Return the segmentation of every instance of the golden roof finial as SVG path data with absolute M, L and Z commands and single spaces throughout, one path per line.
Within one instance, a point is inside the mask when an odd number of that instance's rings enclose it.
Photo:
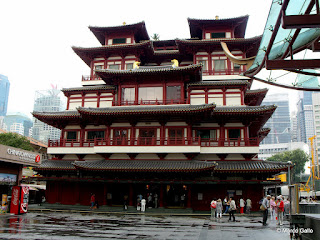
M 126 22 L 123 22 L 123 25 L 126 25 Z
M 219 20 L 219 16 L 217 14 L 215 17 L 216 20 Z

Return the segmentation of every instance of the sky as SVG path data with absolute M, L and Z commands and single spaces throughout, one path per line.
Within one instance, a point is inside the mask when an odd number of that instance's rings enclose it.
M 57 0 L 53 1 L 35 0 L 12 0 L 8 1 L 0 0 L 0 74 L 6 75 L 11 83 L 9 98 L 8 112 L 22 112 L 30 116 L 33 109 L 35 91 L 40 90 L 50 89 L 52 84 L 57 85 L 58 89 L 81 86 L 81 75 L 89 75 L 89 67 L 72 51 L 71 46 L 90 47 L 100 46 L 99 42 L 88 28 L 88 26 L 115 26 L 120 25 L 124 22 L 131 24 L 144 21 L 149 35 L 156 33 L 160 35 L 160 40 L 190 37 L 187 18 L 214 19 L 216 15 L 220 18 L 228 18 L 249 15 L 249 19 L 245 38 L 262 35 L 271 4 L 271 0 L 226 0 L 170 1 L 166 0 L 158 1 L 129 1 L 125 0 L 121 1 L 92 0 L 88 1 L 78 0 Z M 289 94 L 294 98 L 296 91 Z M 265 87 L 261 84 L 253 84 L 258 86 Z

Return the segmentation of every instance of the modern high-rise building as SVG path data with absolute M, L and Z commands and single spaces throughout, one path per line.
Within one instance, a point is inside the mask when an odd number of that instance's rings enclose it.
M 52 112 L 61 111 L 64 106 L 64 102 L 60 93 L 60 90 L 53 88 L 49 90 L 42 90 L 36 91 L 35 96 L 34 107 L 34 111 L 45 112 Z M 32 136 L 33 138 L 42 142 L 47 143 L 50 138 L 55 140 L 60 138 L 61 131 L 58 129 L 38 120 L 38 119 L 34 118 L 33 121 Z
M 308 139 L 313 136 L 314 136 L 314 124 L 313 109 L 312 96 L 312 92 L 308 91 L 302 91 L 304 92 L 299 92 L 299 100 L 297 104 L 297 110 L 298 108 L 297 117 L 298 142 L 303 142 L 308 143 Z
M 3 124 L 3 129 L 9 132 L 14 132 L 24 136 L 29 137 L 29 131 L 32 127 L 32 121 L 26 114 L 19 112 L 12 112 L 14 113 L 9 113 L 4 117 Z
M 0 116 L 6 116 L 7 111 L 8 99 L 9 93 L 10 83 L 7 77 L 3 75 L 0 74 Z
M 271 130 L 267 137 L 263 140 L 262 144 L 270 144 L 287 143 L 291 142 L 291 123 L 290 119 L 289 100 L 288 94 L 279 93 L 267 95 L 265 99 L 263 100 L 262 105 L 276 105 L 277 108 L 273 115 L 267 122 L 264 127 L 272 129 Z
M 313 110 L 314 128 L 314 135 L 316 135 L 314 142 L 314 144 L 317 160 L 319 160 L 320 158 L 319 153 L 320 155 L 320 92 L 313 92 L 312 94 Z

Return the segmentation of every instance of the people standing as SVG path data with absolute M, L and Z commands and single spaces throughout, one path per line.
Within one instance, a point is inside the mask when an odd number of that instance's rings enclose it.
M 95 198 L 95 194 L 91 194 L 90 203 L 91 204 L 90 209 L 94 209 L 95 205 L 95 200 L 96 202 Z
M 287 218 L 289 218 L 290 210 L 290 200 L 288 197 L 284 202 L 284 214 L 285 214 Z
M 263 210 L 263 226 L 266 226 L 267 224 L 268 213 L 268 209 L 270 205 L 270 201 L 271 197 L 272 196 L 268 195 L 263 199 L 260 209 Z
M 229 221 L 231 221 L 231 215 L 233 218 L 233 222 L 235 222 L 235 218 L 234 214 L 236 210 L 236 206 L 235 202 L 231 197 L 229 200 L 230 204 L 229 209 L 230 207 L 229 212 Z
M 211 218 L 215 218 L 216 216 L 216 203 L 217 203 L 214 198 L 211 202 L 210 206 L 211 210 Z
M 276 204 L 275 197 L 272 196 L 270 202 L 270 206 L 271 218 L 269 219 L 273 220 L 276 220 Z
M 221 199 L 218 199 L 216 205 L 216 212 L 217 218 L 221 218 L 222 216 L 223 207 Z
M 249 214 L 251 213 L 251 209 L 252 205 L 251 199 L 248 198 L 246 201 L 246 213 Z
M 224 201 L 223 201 L 225 205 L 225 212 L 223 213 L 228 213 L 229 207 L 230 202 L 229 201 L 227 197 L 225 197 Z
M 240 207 L 240 214 L 244 214 L 244 212 L 245 202 L 243 198 L 241 196 L 240 201 L 240 205 L 239 203 Z
M 141 204 L 141 212 L 145 212 L 146 204 L 146 200 L 143 198 L 142 197 Z
M 283 220 L 284 204 L 283 199 L 281 195 L 277 197 L 277 204 L 276 202 L 277 208 L 277 212 L 278 222 L 277 224 L 281 226 L 283 225 Z

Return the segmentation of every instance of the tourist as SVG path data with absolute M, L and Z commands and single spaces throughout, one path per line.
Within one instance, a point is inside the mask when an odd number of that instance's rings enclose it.
M 90 209 L 94 209 L 95 207 L 95 200 L 96 202 L 95 198 L 95 194 L 91 194 L 91 196 L 90 201 L 91 205 Z
M 283 220 L 284 204 L 283 199 L 281 195 L 277 197 L 277 204 L 276 202 L 277 208 L 277 212 L 278 222 L 277 224 L 281 226 L 283 225 Z
M 216 205 L 217 203 L 214 198 L 211 202 L 210 206 L 211 210 L 211 218 L 215 218 L 216 216 Z
M 229 203 L 228 205 L 229 202 L 227 197 L 227 195 L 223 201 L 223 203 L 225 207 L 225 212 L 223 213 L 228 213 L 229 207 Z
M 263 226 L 266 226 L 267 224 L 268 212 L 268 208 L 270 205 L 270 201 L 271 197 L 272 196 L 268 195 L 263 199 L 260 209 L 263 211 Z
M 285 214 L 287 218 L 289 218 L 290 212 L 290 200 L 288 197 L 284 202 L 284 214 Z
M 229 207 L 229 221 L 231 221 L 231 215 L 233 218 L 233 222 L 235 222 L 235 218 L 234 214 L 236 210 L 236 205 L 234 200 L 230 197 L 229 202 L 230 202 Z
M 244 214 L 244 212 L 245 202 L 243 198 L 241 197 L 239 202 L 240 202 L 239 206 L 240 204 L 240 214 Z
M 249 214 L 251 213 L 252 204 L 251 199 L 248 198 L 246 201 L 246 213 Z
M 141 201 L 141 212 L 145 212 L 146 202 L 147 201 L 143 198 Z
M 218 199 L 216 205 L 216 212 L 217 218 L 221 218 L 222 217 L 222 213 L 223 207 L 221 199 Z
M 270 212 L 271 216 L 270 219 L 272 220 L 276 220 L 276 203 L 275 198 L 276 197 L 272 196 L 270 202 Z

